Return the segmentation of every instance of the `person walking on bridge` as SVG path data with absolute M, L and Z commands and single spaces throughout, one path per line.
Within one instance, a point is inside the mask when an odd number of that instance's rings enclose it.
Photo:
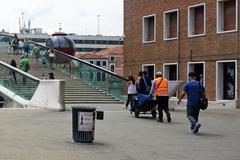
M 28 71 L 30 68 L 30 63 L 28 58 L 22 55 L 21 58 L 20 65 L 20 69 L 25 72 L 29 72 Z M 24 75 L 22 75 L 22 78 L 23 84 L 26 84 L 26 76 Z

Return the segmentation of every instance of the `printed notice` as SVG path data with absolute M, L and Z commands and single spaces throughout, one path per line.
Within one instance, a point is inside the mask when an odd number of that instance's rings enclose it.
M 79 117 L 78 122 L 78 131 L 93 131 L 93 113 L 91 112 L 79 112 L 78 117 L 79 115 L 78 119 Z

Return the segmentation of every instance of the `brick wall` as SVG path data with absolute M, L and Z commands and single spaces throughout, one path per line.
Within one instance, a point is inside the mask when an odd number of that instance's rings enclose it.
M 125 37 L 124 42 L 124 75 L 126 76 L 131 74 L 136 77 L 143 64 L 155 64 L 156 71 L 162 71 L 163 67 L 163 63 L 178 63 L 179 75 L 180 80 L 186 80 L 187 74 L 187 62 L 199 62 L 197 61 L 205 62 L 205 83 L 208 96 L 211 100 L 215 100 L 216 96 L 216 61 L 221 60 L 238 60 L 239 56 L 239 32 L 226 33 L 222 34 L 217 34 L 216 27 L 216 0 L 146 0 L 124 0 L 124 33 Z M 205 3 L 206 11 L 206 35 L 198 37 L 188 38 L 188 6 L 195 5 L 195 4 Z M 163 12 L 175 9 L 179 9 L 179 37 L 177 40 L 165 41 L 163 39 Z M 142 17 L 156 13 L 156 42 L 152 43 L 142 43 Z M 238 75 L 240 75 L 239 66 L 238 64 Z

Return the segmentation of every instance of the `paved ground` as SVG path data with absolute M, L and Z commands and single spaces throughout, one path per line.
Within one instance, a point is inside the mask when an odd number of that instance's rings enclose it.
M 159 123 L 152 119 L 150 115 L 142 115 L 137 119 L 130 115 L 129 112 L 120 105 L 93 105 L 98 107 L 98 110 L 105 110 L 105 119 L 102 121 L 96 121 L 96 125 L 95 140 L 93 144 L 83 144 L 73 143 L 72 138 L 72 132 L 71 111 L 59 112 L 40 109 L 0 109 L 0 160 L 94 160 L 240 160 L 240 110 L 208 110 L 201 113 L 200 119 L 202 123 L 202 127 L 198 135 L 194 135 L 190 132 L 188 123 L 183 109 L 172 112 L 173 121 L 171 124 L 165 123 Z

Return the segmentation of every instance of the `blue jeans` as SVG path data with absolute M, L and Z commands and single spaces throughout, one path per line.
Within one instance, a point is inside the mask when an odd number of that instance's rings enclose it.
M 194 129 L 195 128 L 196 124 L 198 121 L 198 120 L 200 109 L 199 107 L 187 107 L 187 117 L 189 120 L 191 124 L 191 129 Z

